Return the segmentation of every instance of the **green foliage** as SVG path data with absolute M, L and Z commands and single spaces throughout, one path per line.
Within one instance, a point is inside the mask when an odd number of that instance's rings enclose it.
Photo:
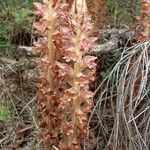
M 110 71 L 111 70 L 105 70 L 107 71 L 102 71 L 100 74 L 104 80 L 108 75 L 109 75 Z
M 32 20 L 30 16 L 31 15 L 31 11 L 28 9 L 23 8 L 18 11 L 13 12 L 12 14 L 15 19 L 15 22 L 17 26 L 22 27 L 23 25 L 23 28 L 29 27 L 30 24 Z
M 137 2 L 135 4 L 134 0 L 127 1 L 128 0 L 106 0 L 108 9 L 109 17 L 107 18 L 109 23 L 114 26 L 116 27 L 117 26 L 128 25 L 126 26 L 130 25 L 131 26 L 135 23 L 133 23 L 136 13 L 135 9 L 137 9 L 138 12 L 138 8 L 135 8 L 139 6 L 137 5 L 136 7 L 135 5 Z M 138 0 L 135 0 L 136 1 Z
M 22 32 L 27 32 L 32 25 L 32 6 L 33 0 L 6 0 L 8 1 L 3 0 L 1 1 L 0 2 L 0 55 L 4 53 L 5 53 L 5 51 L 9 50 L 9 51 L 14 49 L 14 43 L 12 42 L 14 38 L 15 35 Z M 16 36 L 15 38 L 17 38 Z
M 8 1 L 4 0 L 1 0 L 0 2 L 1 6 L 0 4 L 0 9 L 5 9 L 3 8 L 8 9 L 13 8 L 14 10 L 15 6 L 17 8 L 22 8 L 23 7 L 30 8 L 31 10 L 32 6 L 33 0 L 6 0 Z
M 136 16 L 140 15 L 140 10 L 141 0 L 135 0 L 134 4 L 135 2 L 135 14 Z
M 31 21 L 32 7 L 32 0 L 25 0 L 27 1 L 21 0 L 6 0 L 8 1 L 0 2 L 1 4 L 0 9 L 1 15 L 0 15 L 2 19 L 0 20 L 3 21 L 8 21 L 9 18 L 9 22 L 10 21 L 8 25 L 10 25 L 12 23 L 17 26 L 19 26 L 23 28 L 27 26 L 31 25 Z
M 9 39 L 10 39 L 9 35 L 10 35 L 9 31 L 10 29 L 8 25 L 7 27 L 7 23 L 4 21 L 0 21 L 0 52 L 6 49 L 9 49 L 11 47 L 11 43 Z
M 0 109 L 0 121 L 7 121 L 11 120 L 12 116 L 11 117 L 11 112 L 9 108 L 10 107 L 1 106 Z

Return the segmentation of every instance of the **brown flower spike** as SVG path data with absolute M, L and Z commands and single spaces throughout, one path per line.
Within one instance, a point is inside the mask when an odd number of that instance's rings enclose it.
M 43 0 L 43 4 L 39 3 L 35 3 L 36 9 L 35 13 L 40 19 L 34 24 L 35 30 L 35 34 L 39 34 L 41 38 L 36 42 L 34 42 L 35 48 L 35 52 L 41 56 L 41 57 L 37 59 L 37 68 L 39 73 L 38 84 L 39 89 L 37 93 L 37 97 L 40 115 L 40 121 L 39 126 L 41 129 L 40 135 L 44 142 L 45 148 L 46 150 L 50 150 L 55 147 L 61 150 L 80 150 L 82 141 L 88 134 L 88 128 L 87 124 L 88 118 L 88 114 L 91 110 L 92 104 L 92 99 L 93 93 L 89 90 L 89 86 L 90 82 L 94 80 L 95 69 L 96 67 L 95 61 L 96 57 L 85 55 L 95 42 L 96 38 L 91 36 L 92 31 L 92 27 L 91 20 L 87 13 L 87 9 L 85 0 L 74 0 L 71 4 L 71 6 L 64 1 L 60 0 Z
M 141 13 L 140 17 L 137 17 L 137 25 L 139 25 L 139 29 L 140 29 L 137 33 L 137 38 L 139 42 L 144 42 L 148 40 L 149 40 L 150 36 L 150 0 L 142 0 L 141 5 Z

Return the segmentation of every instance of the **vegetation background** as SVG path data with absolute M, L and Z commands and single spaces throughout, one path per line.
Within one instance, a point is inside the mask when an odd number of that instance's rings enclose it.
M 31 32 L 32 34 L 32 26 L 33 20 L 34 18 L 32 13 L 33 9 L 33 0 L 1 0 L 0 3 L 0 45 L 1 55 L 6 53 L 7 49 L 10 54 L 14 50 L 15 50 L 16 46 L 21 45 L 25 45 L 29 46 L 32 45 Z M 105 19 L 105 26 L 118 27 L 129 26 L 129 24 L 132 28 L 134 17 L 139 14 L 140 4 L 140 0 L 121 0 L 123 1 L 117 0 L 106 0 L 105 2 L 107 5 L 107 13 L 104 19 Z

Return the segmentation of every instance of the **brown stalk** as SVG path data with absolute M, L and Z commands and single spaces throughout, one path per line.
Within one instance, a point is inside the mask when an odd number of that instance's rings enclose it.
M 88 114 L 91 110 L 92 103 L 91 99 L 93 94 L 89 90 L 89 83 L 94 80 L 95 64 L 95 57 L 91 56 L 86 56 L 85 54 L 94 43 L 97 38 L 93 38 L 90 34 L 92 30 L 89 16 L 87 14 L 87 9 L 85 0 L 75 0 L 72 4 L 70 10 L 70 5 L 66 4 L 66 1 L 56 0 L 44 0 L 44 5 L 36 2 L 37 11 L 34 13 L 41 17 L 38 22 L 34 24 L 37 33 L 43 36 L 42 40 L 35 43 L 35 50 L 42 56 L 37 63 L 37 65 L 39 72 L 39 89 L 37 93 L 38 102 L 39 106 L 39 111 L 41 115 L 40 127 L 42 132 L 41 131 L 41 136 L 45 143 L 45 149 L 48 150 L 52 148 L 53 146 L 57 147 L 61 150 L 80 150 L 82 141 L 88 134 L 88 128 L 87 124 Z

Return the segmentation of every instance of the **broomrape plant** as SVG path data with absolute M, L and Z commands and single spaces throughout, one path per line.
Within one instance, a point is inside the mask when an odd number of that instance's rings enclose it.
M 89 90 L 89 86 L 90 82 L 94 80 L 94 75 L 96 66 L 95 61 L 96 57 L 86 55 L 89 49 L 95 42 L 96 38 L 91 36 L 92 28 L 91 19 L 87 13 L 87 8 L 85 0 L 75 0 L 68 4 L 64 1 L 60 0 L 43 0 L 43 4 L 39 3 L 34 3 L 36 7 L 36 11 L 34 13 L 38 16 L 39 20 L 34 23 L 35 30 L 35 34 L 38 34 L 40 37 L 37 42 L 34 42 L 35 48 L 35 52 L 41 56 L 37 58 L 37 68 L 39 73 L 38 84 L 38 90 L 37 95 L 38 105 L 40 116 L 40 121 L 39 126 L 41 130 L 40 135 L 44 142 L 45 148 L 47 150 L 49 150 L 55 147 L 62 150 L 80 150 L 82 141 L 88 134 L 88 114 L 91 110 L 92 104 L 92 99 L 93 93 Z
M 141 31 L 141 30 L 137 32 L 138 36 L 137 38 L 139 42 L 143 42 L 149 40 L 150 36 L 150 1 L 148 0 L 142 0 L 141 9 L 141 13 L 140 17 L 137 17 L 137 24 L 139 25 L 139 29 L 143 29 L 143 31 Z

